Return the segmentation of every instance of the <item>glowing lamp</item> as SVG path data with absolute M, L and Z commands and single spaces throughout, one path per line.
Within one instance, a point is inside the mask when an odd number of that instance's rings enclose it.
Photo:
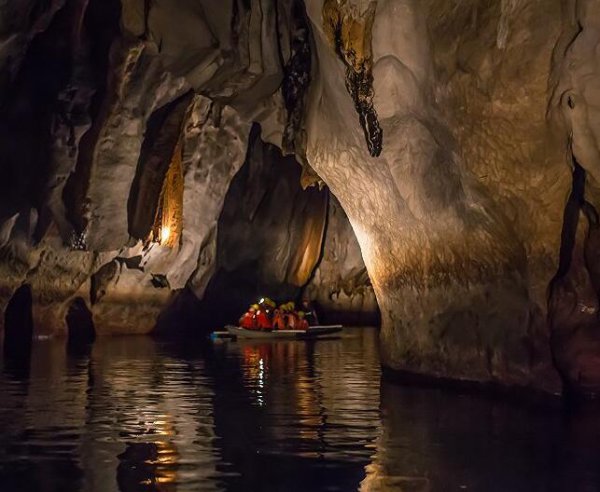
M 171 228 L 167 226 L 163 226 L 165 227 L 162 227 L 160 235 L 161 239 L 161 243 L 165 243 L 169 240 L 171 232 L 170 229 Z

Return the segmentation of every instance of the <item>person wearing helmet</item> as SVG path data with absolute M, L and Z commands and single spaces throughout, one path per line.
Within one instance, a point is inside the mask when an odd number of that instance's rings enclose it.
M 261 297 L 259 301 L 258 300 L 258 304 L 261 310 L 265 311 L 267 315 L 270 319 L 272 318 L 273 310 L 275 309 L 276 305 L 270 298 L 266 297 Z
M 259 301 L 259 306 L 263 309 L 264 309 L 268 312 L 274 310 L 276 306 L 276 304 L 274 301 L 267 297 L 262 297 Z
M 282 306 L 280 306 L 280 308 L 274 310 L 273 320 L 272 324 L 274 330 L 283 330 L 286 328 L 284 316 L 284 312 L 282 308 Z
M 241 317 L 239 321 L 240 327 L 247 329 L 256 329 L 256 313 L 258 309 L 258 305 L 252 305 L 245 314 Z
M 307 320 L 305 318 L 305 313 L 301 311 L 298 314 L 298 318 L 297 329 L 302 330 L 306 330 L 309 328 L 309 324 Z
M 298 324 L 297 315 L 295 311 L 295 302 L 291 301 L 285 304 L 286 307 L 285 322 L 287 328 L 291 330 L 296 329 Z
M 259 330 L 267 331 L 272 330 L 273 327 L 271 318 L 270 311 L 266 304 L 262 303 L 257 307 L 259 308 L 256 312 L 256 325 Z

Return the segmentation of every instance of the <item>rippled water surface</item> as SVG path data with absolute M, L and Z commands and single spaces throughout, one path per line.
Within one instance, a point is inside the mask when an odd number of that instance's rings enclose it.
M 0 491 L 198 491 L 202 490 L 345 491 L 518 490 L 600 490 L 600 413 L 592 411 L 569 417 L 556 410 L 541 410 L 487 398 L 432 389 L 403 387 L 381 382 L 375 330 L 351 328 L 341 338 L 314 342 L 222 342 L 207 348 L 159 343 L 145 337 L 99 340 L 90 353 L 69 354 L 60 341 L 36 342 L 30 362 L 3 360 L 0 376 Z

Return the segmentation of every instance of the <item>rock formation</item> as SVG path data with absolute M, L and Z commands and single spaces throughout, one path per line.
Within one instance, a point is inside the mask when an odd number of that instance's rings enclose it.
M 317 310 L 324 323 L 341 323 L 360 326 L 379 325 L 379 313 L 374 292 L 362 258 L 360 248 L 347 217 L 336 198 L 332 194 L 329 198 L 329 204 L 324 242 L 322 249 L 322 257 L 310 281 L 305 289 L 304 294 L 314 301 Z
M 306 289 L 325 304 L 345 312 L 375 313 L 373 293 L 381 313 L 382 362 L 391 369 L 476 381 L 521 385 L 557 393 L 562 382 L 578 393 L 595 394 L 600 390 L 598 220 L 600 166 L 599 0 L 263 0 L 220 2 L 205 0 L 32 0 L 0 6 L 0 158 L 0 244 L 2 248 L 0 304 L 4 310 L 19 287 L 29 285 L 35 333 L 64 333 L 66 315 L 76 298 L 86 301 L 98 333 L 148 333 L 158 317 L 175 319 L 204 297 L 215 299 L 238 278 L 257 271 L 257 287 L 288 295 Z M 301 191 L 297 184 L 327 186 L 328 192 Z M 271 195 L 289 194 L 284 208 Z M 261 246 L 247 247 L 251 234 Z M 325 209 L 326 192 L 335 197 Z M 245 244 L 236 257 L 236 244 Z
M 217 238 L 216 271 L 207 287 L 200 311 L 201 322 L 215 328 L 238 318 L 247 308 L 249 299 L 255 300 L 264 295 L 279 300 L 296 299 L 309 280 L 320 258 L 327 213 L 327 192 L 316 188 L 302 189 L 300 185 L 301 169 L 293 157 L 283 157 L 279 148 L 261 141 L 259 128 L 255 126 L 251 133 L 246 162 L 231 182 L 218 223 Z

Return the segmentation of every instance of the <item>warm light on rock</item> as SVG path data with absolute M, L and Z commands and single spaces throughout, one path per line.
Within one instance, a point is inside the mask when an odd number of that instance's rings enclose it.
M 170 227 L 166 226 L 161 229 L 160 238 L 160 240 L 161 244 L 165 243 L 165 245 L 169 241 L 171 233 Z

